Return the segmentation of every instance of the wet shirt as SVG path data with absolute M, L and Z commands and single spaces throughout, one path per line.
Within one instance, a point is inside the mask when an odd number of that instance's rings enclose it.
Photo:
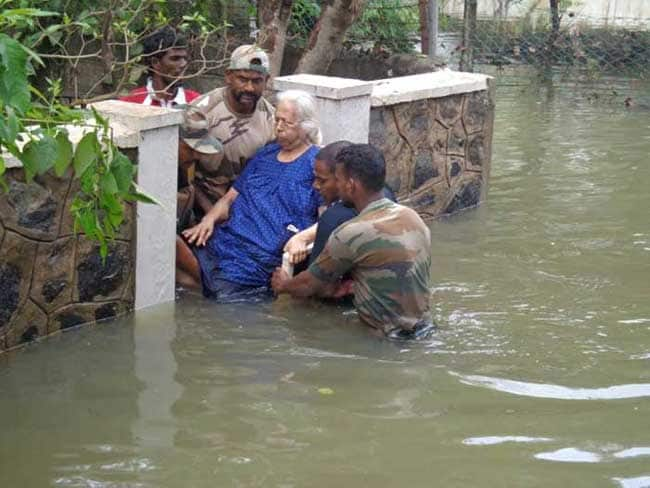
M 240 114 L 233 111 L 228 107 L 225 98 L 225 87 L 214 89 L 191 104 L 206 114 L 208 121 L 210 135 L 220 140 L 224 147 L 224 154 L 221 163 L 207 167 L 197 164 L 194 181 L 197 187 L 213 202 L 222 197 L 241 173 L 247 162 L 257 151 L 275 138 L 274 115 L 274 110 L 270 103 L 263 98 L 259 100 L 255 111 L 251 114 Z
M 431 245 L 429 229 L 415 211 L 384 198 L 371 203 L 356 217 L 343 224 L 333 232 L 318 259 L 309 268 L 309 272 L 322 281 L 333 282 L 350 271 L 354 284 L 354 305 L 363 321 L 386 333 L 397 328 L 411 330 L 419 320 L 429 320 L 429 287 L 431 260 Z
M 292 225 L 301 231 L 316 222 L 319 202 L 318 192 L 312 188 L 314 159 L 319 147 L 313 146 L 291 163 L 280 162 L 277 158 L 281 148 L 276 142 L 261 149 L 250 161 L 233 186 L 240 193 L 231 205 L 229 220 L 216 229 L 207 245 L 216 258 L 218 278 L 247 286 L 267 286 L 273 270 L 280 265 L 284 244 L 294 234 L 286 227 Z

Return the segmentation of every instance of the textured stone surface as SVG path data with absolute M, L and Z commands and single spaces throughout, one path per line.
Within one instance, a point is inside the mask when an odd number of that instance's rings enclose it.
M 484 165 L 488 156 L 486 152 L 485 139 L 482 133 L 478 133 L 470 136 L 467 146 L 466 165 L 466 169 L 473 171 L 482 171 Z
M 10 325 L 9 331 L 6 336 L 6 348 L 11 348 L 34 340 L 47 334 L 47 323 L 48 321 L 47 314 L 42 310 L 31 300 L 26 300 Z
M 444 210 L 444 214 L 451 214 L 461 210 L 473 207 L 479 204 L 481 200 L 482 188 L 482 180 L 481 175 L 476 173 L 472 174 L 471 173 L 460 179 L 453 189 L 452 197 Z
M 454 180 L 460 176 L 463 171 L 464 167 L 464 162 L 463 158 L 455 155 L 449 155 L 447 163 L 447 180 L 450 187 L 454 185 Z
M 491 109 L 491 105 L 488 92 L 486 91 L 472 93 L 467 95 L 463 117 L 465 127 L 468 133 L 472 134 L 483 130 L 488 119 L 488 116 Z
M 447 153 L 461 156 L 465 157 L 465 150 L 467 139 L 463 125 L 461 121 L 458 121 L 449 132 L 448 145 L 447 149 Z
M 101 259 L 98 246 L 80 237 L 78 241 L 76 271 L 76 283 L 74 293 L 74 301 L 85 302 L 102 300 L 119 299 L 122 295 L 133 263 L 129 244 L 117 241 L 110 244 L 108 254 L 104 263 Z
M 456 95 L 439 99 L 437 105 L 437 120 L 447 127 L 453 126 L 459 119 L 462 114 L 463 95 Z
M 31 298 L 48 313 L 66 304 L 71 302 L 74 280 L 74 265 L 76 242 L 75 237 L 65 237 L 50 243 L 39 243 L 38 253 L 31 292 Z
M 430 182 L 424 185 L 419 189 L 400 202 L 415 209 L 425 218 L 433 218 L 439 216 L 442 212 L 449 194 L 449 188 L 445 181 Z
M 75 303 L 62 308 L 54 312 L 50 317 L 48 325 L 48 333 L 52 333 L 60 330 L 64 330 L 85 324 L 101 320 L 105 320 L 123 314 L 132 310 L 132 304 L 122 301 L 111 301 L 113 302 L 95 303 Z
M 370 142 L 378 146 L 384 153 L 387 164 L 387 181 L 396 192 L 400 201 L 416 209 L 425 216 L 434 217 L 477 205 L 485 194 L 485 182 L 489 176 L 493 117 L 494 113 L 492 85 L 489 90 L 475 93 L 453 95 L 440 98 L 373 107 L 371 113 Z
M 44 240 L 53 240 L 58 236 L 65 200 L 69 185 L 69 178 L 61 179 L 49 174 L 41 177 L 36 177 L 32 183 L 28 184 L 22 180 L 22 169 L 14 169 L 7 172 L 9 184 L 8 192 L 0 194 L 0 214 L 7 229 L 13 230 L 27 237 Z
M 0 266 L 0 328 L 11 326 L 11 319 L 28 296 L 36 254 L 37 244 L 22 237 L 10 231 L 7 231 L 0 250 L 1 261 Z
M 396 126 L 394 117 L 391 107 L 385 108 L 375 108 L 371 110 L 369 142 L 381 149 L 387 162 L 386 175 L 386 181 L 396 194 L 403 194 L 409 191 L 411 178 L 413 151 Z
M 5 233 L 5 229 L 2 223 L 2 219 L 1 221 L 2 216 L 0 213 L 0 245 L 1 247 L 4 237 Z

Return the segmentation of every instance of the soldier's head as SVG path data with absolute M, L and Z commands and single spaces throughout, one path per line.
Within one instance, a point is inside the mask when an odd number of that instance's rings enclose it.
M 340 150 L 336 157 L 336 168 L 335 173 L 339 195 L 343 202 L 354 206 L 381 192 L 384 186 L 386 173 L 385 162 L 382 152 L 374 146 L 367 144 L 353 144 Z
M 229 95 L 228 100 L 236 112 L 248 114 L 253 112 L 266 87 L 269 76 L 269 59 L 265 51 L 254 45 L 241 45 L 232 52 L 229 65 L 226 71 L 225 80 Z
M 181 79 L 187 67 L 189 55 L 186 38 L 182 34 L 178 33 L 170 26 L 165 26 L 146 37 L 143 41 L 143 56 L 148 69 L 148 73 L 155 81 L 159 80 L 162 86 L 172 85 Z
M 339 199 L 339 195 L 335 173 L 336 165 L 336 158 L 339 152 L 344 148 L 353 144 L 348 141 L 338 141 L 329 144 L 322 148 L 316 155 L 314 169 L 314 179 L 313 186 L 320 194 L 327 205 Z

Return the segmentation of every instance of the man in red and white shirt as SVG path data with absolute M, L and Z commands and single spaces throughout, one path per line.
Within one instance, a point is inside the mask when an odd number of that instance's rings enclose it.
M 121 97 L 120 100 L 139 104 L 172 108 L 188 104 L 201 95 L 197 92 L 183 87 L 181 81 L 188 64 L 189 56 L 185 37 L 168 26 L 166 26 L 146 37 L 143 41 L 143 55 L 148 67 L 148 77 L 145 85 L 134 89 L 126 96 Z

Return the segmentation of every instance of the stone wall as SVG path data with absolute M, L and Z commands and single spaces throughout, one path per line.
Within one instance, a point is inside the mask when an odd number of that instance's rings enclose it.
M 433 93 L 428 97 L 409 99 L 402 101 L 394 96 L 376 96 L 374 91 L 370 120 L 369 142 L 381 148 L 387 161 L 387 182 L 397 194 L 400 202 L 416 209 L 425 217 L 437 217 L 478 205 L 486 195 L 491 159 L 491 149 L 494 114 L 494 96 L 490 80 L 486 78 L 482 89 L 441 96 Z
M 13 167 L 5 175 L 9 190 L 0 194 L 0 352 L 49 334 L 84 323 L 108 318 L 133 309 L 134 301 L 134 210 L 130 205 L 127 210 L 127 219 L 115 241 L 111 246 L 106 262 L 102 263 L 97 246 L 85 239 L 83 235 L 75 235 L 70 209 L 75 187 L 71 174 L 61 178 L 48 174 L 29 184 L 25 183 L 23 169 Z

